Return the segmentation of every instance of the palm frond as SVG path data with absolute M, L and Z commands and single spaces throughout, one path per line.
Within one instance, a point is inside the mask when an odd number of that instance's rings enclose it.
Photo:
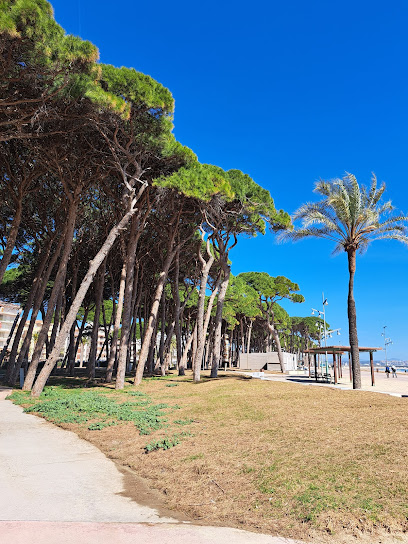
M 376 237 L 376 240 L 385 239 L 391 239 L 399 241 L 407 245 L 408 245 L 408 236 L 395 233 L 389 233 L 391 234 L 387 234 Z
M 378 185 L 376 177 L 373 173 L 369 188 L 359 185 L 355 176 L 347 171 L 345 176 L 341 179 L 337 178 L 330 181 L 320 180 L 315 185 L 314 191 L 324 197 L 320 202 L 303 204 L 293 216 L 293 221 L 300 220 L 303 224 L 291 232 L 281 234 L 282 239 L 298 240 L 308 237 L 316 237 L 330 239 L 336 243 L 333 253 L 335 254 L 346 248 L 353 247 L 358 248 L 359 252 L 364 252 L 373 240 L 385 238 L 396 239 L 404 243 L 408 242 L 408 217 L 402 216 L 392 217 L 393 207 L 391 201 L 381 202 L 381 198 L 385 190 L 385 184 Z

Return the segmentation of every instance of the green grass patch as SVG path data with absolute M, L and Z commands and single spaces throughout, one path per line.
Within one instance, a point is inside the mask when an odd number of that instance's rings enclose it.
M 164 410 L 170 406 L 164 403 L 154 404 L 146 394 L 136 395 L 140 400 L 120 402 L 111 395 L 105 395 L 104 391 L 73 389 L 68 390 L 57 387 L 47 387 L 39 398 L 31 400 L 29 396 L 22 392 L 15 392 L 10 398 L 17 404 L 23 404 L 27 413 L 36 413 L 55 423 L 70 423 L 85 424 L 90 421 L 89 430 L 100 430 L 106 427 L 124 422 L 132 422 L 138 429 L 140 433 L 145 435 L 150 434 L 154 431 L 163 428 L 166 421 Z
M 195 421 L 192 419 L 179 419 L 174 421 L 175 424 L 183 426 L 192 424 Z
M 175 434 L 172 437 L 166 436 L 164 438 L 153 441 L 145 445 L 144 449 L 146 453 L 149 453 L 161 449 L 166 450 L 178 445 L 183 437 L 192 436 L 192 434 L 188 432 L 181 432 L 183 433 Z

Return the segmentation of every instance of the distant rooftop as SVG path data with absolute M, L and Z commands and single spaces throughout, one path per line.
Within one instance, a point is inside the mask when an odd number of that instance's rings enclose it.
M 337 352 L 335 353 L 351 352 L 351 346 L 323 346 L 321 347 L 311 348 L 304 351 L 306 353 L 319 354 L 329 352 L 327 353 L 332 353 Z M 382 347 L 359 347 L 359 352 L 374 352 L 382 350 Z

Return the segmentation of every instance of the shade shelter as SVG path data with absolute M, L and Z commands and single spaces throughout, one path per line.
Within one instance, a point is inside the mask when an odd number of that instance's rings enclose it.
M 331 354 L 333 357 L 334 383 L 337 384 L 339 375 L 342 377 L 341 355 L 346 352 L 348 353 L 349 363 L 350 381 L 352 381 L 351 352 L 351 346 L 324 346 L 322 347 L 316 347 L 305 350 L 304 353 L 312 354 L 314 358 L 315 376 L 316 381 L 318 381 L 317 362 L 317 354 Z M 359 347 L 359 352 L 370 353 L 370 362 L 372 386 L 376 385 L 375 384 L 373 354 L 373 353 L 383 349 L 380 347 Z M 309 378 L 310 376 L 310 362 L 309 364 Z

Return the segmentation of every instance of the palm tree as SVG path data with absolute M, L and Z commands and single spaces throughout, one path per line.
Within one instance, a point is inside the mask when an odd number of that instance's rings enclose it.
M 322 180 L 316 183 L 314 191 L 323 196 L 323 200 L 313 203 L 307 203 L 303 205 L 294 213 L 293 220 L 302 220 L 302 226 L 281 236 L 294 240 L 298 240 L 308 237 L 326 238 L 335 242 L 334 254 L 343 251 L 347 252 L 349 275 L 348 304 L 349 337 L 351 352 L 353 376 L 353 389 L 361 389 L 361 380 L 357 328 L 356 311 L 354 296 L 354 277 L 356 269 L 356 254 L 364 252 L 371 241 L 381 239 L 396 239 L 408 245 L 408 230 L 406 224 L 408 217 L 394 215 L 391 201 L 381 203 L 381 198 L 385 190 L 385 183 L 377 188 L 377 180 L 374 174 L 369 188 L 359 185 L 354 175 L 347 173 L 344 178 L 327 181 Z

